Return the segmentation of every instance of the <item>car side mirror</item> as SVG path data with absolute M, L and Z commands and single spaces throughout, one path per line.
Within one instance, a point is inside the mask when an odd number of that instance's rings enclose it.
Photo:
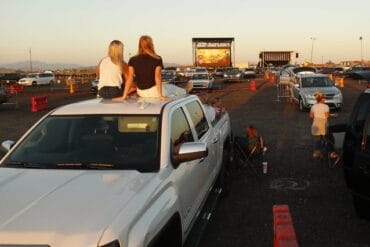
M 11 140 L 7 140 L 3 142 L 2 142 L 1 146 L 1 150 L 5 152 L 7 152 L 12 148 L 15 143 L 16 142 Z
M 172 155 L 172 161 L 174 166 L 177 167 L 182 163 L 185 162 L 204 158 L 208 156 L 208 149 L 205 143 L 199 142 L 191 142 L 187 143 L 183 143 L 180 147 L 180 148 L 179 152 Z

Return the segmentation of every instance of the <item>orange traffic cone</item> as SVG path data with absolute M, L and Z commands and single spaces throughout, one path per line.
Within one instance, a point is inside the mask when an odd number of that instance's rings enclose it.
M 253 79 L 250 83 L 250 90 L 252 91 L 256 91 L 256 83 Z
M 74 94 L 75 90 L 74 89 L 73 83 L 71 81 L 70 84 L 70 88 L 69 92 L 70 94 Z

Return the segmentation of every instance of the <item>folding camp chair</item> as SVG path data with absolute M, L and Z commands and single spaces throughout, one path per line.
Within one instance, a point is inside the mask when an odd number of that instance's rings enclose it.
M 235 157 L 237 164 L 238 167 L 241 168 L 248 167 L 255 175 L 259 176 L 258 175 L 262 174 L 263 169 L 262 164 L 265 160 L 265 153 L 267 149 L 264 144 L 263 139 L 262 137 L 259 137 L 259 142 L 256 142 L 256 145 L 253 146 L 250 151 L 248 149 L 246 143 L 243 143 L 244 138 L 240 137 L 235 137 L 234 142 L 234 147 Z M 259 145 L 261 146 L 256 146 Z

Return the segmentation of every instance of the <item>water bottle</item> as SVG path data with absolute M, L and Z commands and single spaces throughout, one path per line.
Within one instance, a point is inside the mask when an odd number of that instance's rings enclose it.
M 262 164 L 263 170 L 263 174 L 267 174 L 267 170 L 268 162 L 267 161 L 263 161 Z

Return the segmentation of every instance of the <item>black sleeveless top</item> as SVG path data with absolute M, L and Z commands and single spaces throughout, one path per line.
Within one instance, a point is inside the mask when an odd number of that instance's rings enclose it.
M 155 71 L 156 67 L 161 66 L 159 67 L 163 68 L 163 63 L 161 58 L 157 59 L 150 56 L 151 55 L 144 54 L 140 54 L 130 58 L 128 65 L 133 67 L 134 69 L 135 77 L 134 81 L 136 82 L 138 88 L 142 90 L 150 88 L 154 86 L 155 84 Z

